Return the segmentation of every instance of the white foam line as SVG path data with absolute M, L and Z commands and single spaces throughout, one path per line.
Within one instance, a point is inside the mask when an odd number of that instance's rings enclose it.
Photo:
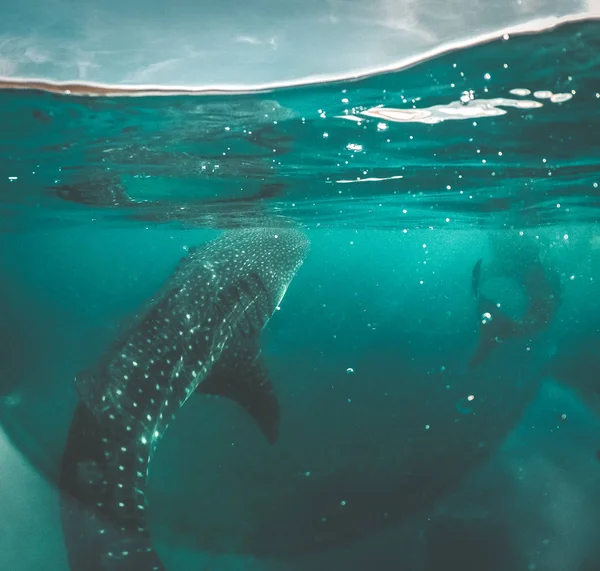
M 180 85 L 141 84 L 129 86 L 121 84 L 107 84 L 91 82 L 55 82 L 46 78 L 32 78 L 0 76 L 0 89 L 37 89 L 74 95 L 95 96 L 125 96 L 130 97 L 143 96 L 196 95 L 217 95 L 261 93 L 286 88 L 310 86 L 316 84 L 360 80 L 376 75 L 402 70 L 449 52 L 456 51 L 496 40 L 506 35 L 521 35 L 534 34 L 552 29 L 564 24 L 588 20 L 600 20 L 600 14 L 588 11 L 561 17 L 549 17 L 538 19 L 522 24 L 511 26 L 464 40 L 449 42 L 416 56 L 402 60 L 390 65 L 360 70 L 350 74 L 326 75 L 317 75 L 307 76 L 301 79 L 252 85 L 229 84 L 200 86 Z
M 350 180 L 336 180 L 335 183 L 345 184 L 349 183 L 370 182 L 377 182 L 381 181 L 399 179 L 404 179 L 403 175 L 394 175 L 394 176 L 378 178 L 377 177 L 361 178 Z

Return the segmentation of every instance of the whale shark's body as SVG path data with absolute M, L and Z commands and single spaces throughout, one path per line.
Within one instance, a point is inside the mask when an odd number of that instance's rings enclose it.
M 145 492 L 149 467 L 155 449 L 177 411 L 195 391 L 229 397 L 247 409 L 270 442 L 276 442 L 279 421 L 278 403 L 261 358 L 258 343 L 259 334 L 277 307 L 308 251 L 308 240 L 299 229 L 263 229 L 228 231 L 213 241 L 190 252 L 164 287 L 112 347 L 97 367 L 77 377 L 76 386 L 80 401 L 74 415 L 62 461 L 60 485 L 63 494 L 62 517 L 66 545 L 71 571 L 160 571 L 164 568 L 153 548 L 145 517 L 147 505 Z

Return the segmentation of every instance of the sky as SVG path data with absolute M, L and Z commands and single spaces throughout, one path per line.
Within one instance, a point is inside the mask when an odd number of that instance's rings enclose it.
M 556 19 L 584 13 L 600 15 L 600 0 L 305 0 L 301 3 L 281 0 L 159 0 L 21 0 L 5 4 L 0 25 L 0 77 L 39 79 L 137 86 L 148 85 L 175 87 L 246 87 L 304 81 L 308 79 L 352 76 L 378 69 L 397 66 L 454 42 L 464 42 L 475 37 L 542 20 L 544 25 L 552 24 Z

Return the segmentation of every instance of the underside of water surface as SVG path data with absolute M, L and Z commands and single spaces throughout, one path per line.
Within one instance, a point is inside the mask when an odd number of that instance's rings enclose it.
M 539 34 L 511 36 L 441 55 L 402 70 L 350 80 L 245 93 L 105 95 L 57 86 L 5 85 L 0 91 L 0 307 L 0 420 L 14 450 L 0 480 L 9 501 L 27 464 L 42 478 L 23 480 L 36 499 L 29 509 L 16 504 L 2 569 L 35 569 L 43 561 L 58 571 L 84 571 L 69 564 L 60 522 L 56 490 L 67 435 L 79 396 L 72 380 L 99 360 L 196 248 L 227 255 L 209 245 L 220 236 L 258 228 L 270 229 L 277 240 L 291 229 L 305 233 L 311 249 L 259 337 L 260 355 L 277 398 L 281 417 L 276 444 L 265 439 L 255 410 L 239 406 L 240 399 L 193 394 L 178 412 L 151 460 L 148 481 L 148 526 L 164 568 L 267 571 L 348 569 L 595 571 L 600 568 L 597 531 L 600 520 L 600 333 L 599 273 L 600 23 L 592 20 L 566 24 Z M 250 307 L 251 283 L 247 278 L 224 302 Z M 259 259 L 251 240 L 230 255 Z M 106 561 L 93 571 L 139 571 Z M 44 539 L 37 547 L 19 531 L 28 526 Z M 270 303 L 271 290 L 258 276 L 259 288 Z

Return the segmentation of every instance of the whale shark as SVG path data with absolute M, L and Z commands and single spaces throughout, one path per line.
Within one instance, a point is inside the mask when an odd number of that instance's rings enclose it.
M 75 380 L 78 403 L 71 422 L 62 458 L 59 482 L 63 533 L 71 571 L 162 571 L 164 567 L 153 545 L 145 514 L 148 507 L 146 488 L 154 452 L 177 412 L 194 393 L 227 397 L 245 409 L 270 443 L 276 443 L 280 416 L 279 405 L 260 352 L 259 335 L 279 305 L 291 281 L 307 256 L 310 245 L 306 235 L 298 228 L 254 228 L 226 231 L 213 241 L 189 250 L 165 285 L 126 327 L 94 366 L 78 375 Z

